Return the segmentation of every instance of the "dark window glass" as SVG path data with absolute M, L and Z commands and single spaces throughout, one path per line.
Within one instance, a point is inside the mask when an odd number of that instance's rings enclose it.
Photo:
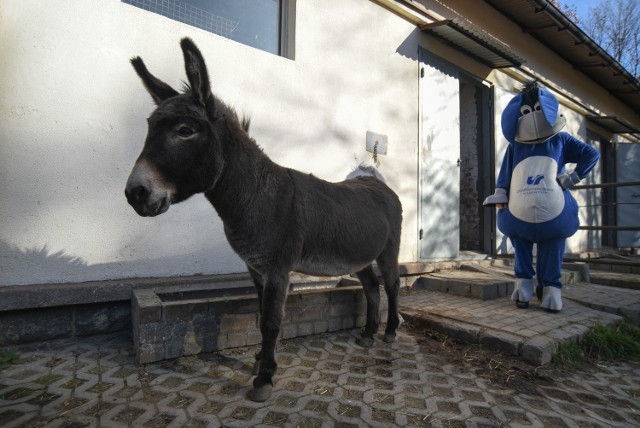
M 122 0 L 123 2 L 202 29 L 230 39 L 274 54 L 280 54 L 281 10 L 281 0 Z

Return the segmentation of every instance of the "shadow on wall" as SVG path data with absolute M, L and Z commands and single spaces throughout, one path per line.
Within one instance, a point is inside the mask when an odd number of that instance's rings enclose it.
M 419 59 L 419 47 L 421 44 L 423 36 L 422 31 L 416 28 L 407 37 L 396 50 L 396 53 L 402 56 L 417 62 Z
M 56 275 L 75 276 L 89 268 L 87 264 L 82 258 L 67 254 L 63 251 L 52 252 L 46 245 L 40 248 L 35 248 L 22 250 L 3 241 L 0 241 L 0 285 L 5 285 L 24 284 L 20 279 L 22 272 L 30 272 L 30 276 L 35 273 L 38 279 L 48 283 L 47 279 L 53 272 Z
M 67 283 L 135 278 L 165 277 L 198 275 L 204 272 L 211 274 L 229 272 L 210 272 L 217 266 L 223 266 L 228 270 L 231 265 L 234 272 L 243 272 L 247 269 L 240 259 L 236 256 L 212 247 L 200 249 L 198 251 L 184 254 L 157 258 L 94 264 L 88 264 L 84 259 L 67 253 L 63 250 L 53 252 L 46 245 L 40 248 L 22 249 L 0 240 L 0 286 L 58 283 Z M 25 281 L 24 272 L 29 272 L 29 277 Z M 205 267 L 202 260 L 210 260 Z M 219 258 L 214 255 L 224 253 Z

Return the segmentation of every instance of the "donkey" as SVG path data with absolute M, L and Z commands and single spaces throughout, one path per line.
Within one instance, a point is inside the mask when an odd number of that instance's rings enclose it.
M 392 343 L 399 325 L 398 304 L 399 279 L 398 258 L 403 210 L 397 195 L 382 181 L 369 174 L 333 183 L 275 164 L 248 134 L 249 119 L 240 120 L 234 110 L 212 94 L 206 66 L 202 55 L 191 39 L 185 37 L 181 42 L 188 82 L 181 94 L 151 74 L 139 56 L 130 61 L 157 107 L 148 119 L 148 132 L 144 146 L 126 183 L 125 195 L 129 203 L 140 216 L 155 216 L 166 212 L 171 205 L 182 201 L 197 193 L 204 193 L 222 220 L 226 237 L 230 245 L 246 264 L 258 294 L 260 315 L 261 349 L 256 355 L 255 376 L 251 398 L 258 402 L 268 400 L 273 387 L 272 379 L 276 371 L 275 347 L 281 326 L 291 271 L 312 275 L 329 276 L 355 273 L 363 285 L 367 301 L 366 327 L 358 340 L 359 346 L 372 347 L 379 324 L 379 283 L 371 263 L 375 260 L 382 274 L 388 299 L 388 320 L 383 340 Z

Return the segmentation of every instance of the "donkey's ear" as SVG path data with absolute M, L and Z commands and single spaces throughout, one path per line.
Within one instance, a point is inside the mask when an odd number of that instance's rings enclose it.
M 184 38 L 180 41 L 183 52 L 187 77 L 193 94 L 194 98 L 204 106 L 211 95 L 211 91 L 209 79 L 205 63 L 201 53 L 192 40 L 188 38 Z
M 179 93 L 165 83 L 153 76 L 148 70 L 140 57 L 131 58 L 131 62 L 136 72 L 142 80 L 147 90 L 153 99 L 157 106 L 163 101 L 171 97 L 178 95 Z

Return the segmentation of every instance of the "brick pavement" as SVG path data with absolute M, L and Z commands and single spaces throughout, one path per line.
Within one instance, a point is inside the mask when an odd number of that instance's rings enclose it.
M 422 324 L 467 342 L 484 344 L 521 357 L 535 365 L 547 364 L 560 343 L 567 341 L 578 341 L 595 323 L 608 324 L 622 320 L 619 315 L 588 308 L 567 298 L 563 299 L 564 309 L 558 314 L 549 313 L 539 306 L 539 302 L 534 298 L 529 308 L 524 310 L 516 307 L 509 297 L 486 301 L 443 293 L 411 292 L 401 300 L 401 312 L 405 317 L 419 319 Z
M 7 427 L 272 427 L 432 426 L 437 427 L 478 426 L 581 427 L 640 426 L 640 365 L 627 364 L 603 365 L 594 372 L 576 373 L 559 382 L 546 381 L 515 389 L 495 384 L 481 373 L 488 367 L 464 365 L 451 361 L 450 355 L 438 351 L 439 345 L 427 346 L 418 333 L 403 327 L 396 342 L 390 345 L 377 341 L 373 348 L 363 349 L 355 344 L 356 331 L 350 330 L 283 341 L 279 346 L 278 360 L 280 365 L 272 398 L 265 403 L 255 403 L 247 400 L 255 347 L 236 349 L 138 366 L 135 361 L 131 338 L 123 335 L 96 336 L 73 342 L 52 342 L 19 349 L 22 362 L 0 371 L 0 426 Z
M 593 309 L 600 311 L 622 315 L 633 321 L 636 325 L 640 325 L 640 290 L 636 289 L 620 288 L 605 285 L 586 283 L 578 283 L 563 287 L 563 295 L 567 298 Z M 624 275 L 626 279 L 632 278 L 637 281 L 637 275 Z

